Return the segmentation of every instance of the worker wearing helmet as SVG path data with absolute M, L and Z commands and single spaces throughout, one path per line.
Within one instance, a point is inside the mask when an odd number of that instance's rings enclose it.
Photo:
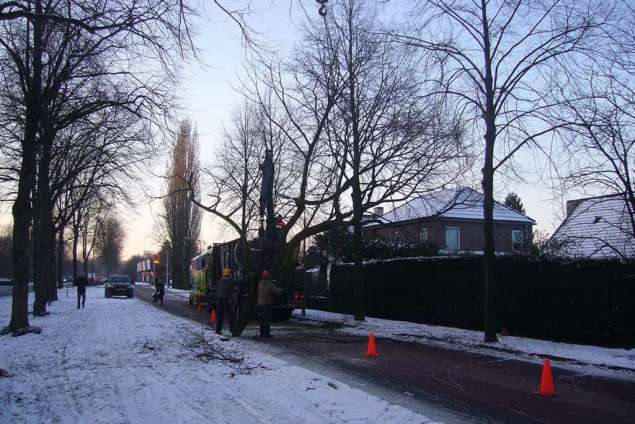
M 268 270 L 262 271 L 262 273 L 258 288 L 258 304 L 260 319 L 260 337 L 266 337 L 264 338 L 272 337 L 270 330 L 271 316 L 272 306 L 275 302 L 276 298 L 280 295 L 281 289 L 272 282 L 271 274 Z
M 229 324 L 230 333 L 234 334 L 234 323 L 235 321 L 233 303 L 235 302 L 236 294 L 238 287 L 236 281 L 232 278 L 232 274 L 230 268 L 224 268 L 223 272 L 223 276 L 218 282 L 217 286 L 218 290 L 217 309 L 217 317 L 216 334 L 222 334 L 222 328 L 226 316 L 228 320 Z

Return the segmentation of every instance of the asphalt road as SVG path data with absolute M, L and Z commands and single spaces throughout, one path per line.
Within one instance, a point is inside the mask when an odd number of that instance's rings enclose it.
M 336 329 L 321 328 L 291 320 L 290 322 L 274 323 L 272 331 L 276 337 L 265 342 L 257 338 L 254 322 L 242 336 L 247 342 L 258 343 L 262 349 L 285 359 L 333 376 L 349 384 L 357 386 L 443 422 L 543 423 L 635 423 L 635 376 L 629 381 L 586 375 L 554 367 L 554 380 L 558 396 L 545 398 L 532 394 L 539 386 L 541 366 L 532 363 L 440 348 L 435 346 L 384 339 L 376 339 L 380 357 L 365 359 L 366 338 L 344 334 Z M 198 312 L 184 300 L 166 299 L 163 309 L 170 313 L 204 323 L 209 318 L 205 312 Z M 136 293 L 139 298 L 150 302 L 151 288 L 138 286 Z
M 13 286 L 11 285 L 0 285 L 0 296 L 7 296 L 12 295 L 13 291 Z M 29 283 L 28 287 L 28 291 L 31 292 L 33 291 L 33 283 Z

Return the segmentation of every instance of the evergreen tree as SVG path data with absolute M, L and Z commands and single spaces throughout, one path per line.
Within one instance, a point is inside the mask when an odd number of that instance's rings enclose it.
M 512 192 L 510 192 L 506 197 L 504 203 L 507 206 L 523 214 L 525 214 L 525 209 L 523 204 L 520 198 L 516 193 Z

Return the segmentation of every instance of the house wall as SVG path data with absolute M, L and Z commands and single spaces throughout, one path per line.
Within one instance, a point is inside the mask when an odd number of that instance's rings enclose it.
M 365 236 L 369 238 L 379 238 L 414 243 L 419 242 L 420 230 L 424 227 L 428 229 L 428 241 L 434 243 L 441 250 L 446 249 L 445 240 L 447 227 L 459 227 L 460 251 L 483 251 L 483 223 L 479 221 L 438 219 L 433 219 L 398 225 L 384 226 L 365 230 Z M 525 236 L 524 248 L 528 248 L 531 237 L 531 225 L 526 223 L 494 222 L 495 250 L 501 252 L 512 252 L 512 230 L 521 230 Z

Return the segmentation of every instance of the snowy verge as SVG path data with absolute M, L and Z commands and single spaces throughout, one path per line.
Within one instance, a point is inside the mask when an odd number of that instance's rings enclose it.
M 563 343 L 519 337 L 498 335 L 499 342 L 494 344 L 484 344 L 482 332 L 455 328 L 367 317 L 363 322 L 356 321 L 350 315 L 307 309 L 304 317 L 300 311 L 294 311 L 293 319 L 310 324 L 321 325 L 325 322 L 335 323 L 341 331 L 351 334 L 362 335 L 372 332 L 377 336 L 412 342 L 429 343 L 453 349 L 466 350 L 509 358 L 514 357 L 522 359 L 539 360 L 546 358 L 573 366 L 590 366 L 620 372 L 622 376 L 635 378 L 635 349 L 622 349 Z
M 165 292 L 165 299 L 182 299 L 189 300 L 190 290 L 178 289 L 171 287 L 166 287 Z M 140 286 L 147 287 L 154 290 L 154 285 L 149 283 L 143 282 L 136 282 L 134 286 Z
M 0 368 L 7 369 L 13 376 L 0 378 L 0 422 L 25 423 L 188 423 L 203 422 L 226 423 L 348 423 L 367 422 L 430 423 L 428 418 L 332 379 L 256 351 L 258 344 L 235 340 L 223 341 L 205 326 L 170 315 L 137 299 L 105 299 L 101 288 L 89 287 L 86 309 L 77 310 L 75 291 L 49 306 L 50 316 L 31 318 L 32 324 L 43 327 L 42 334 L 0 338 Z M 0 322 L 8 322 L 10 313 L 10 297 L 0 299 Z

